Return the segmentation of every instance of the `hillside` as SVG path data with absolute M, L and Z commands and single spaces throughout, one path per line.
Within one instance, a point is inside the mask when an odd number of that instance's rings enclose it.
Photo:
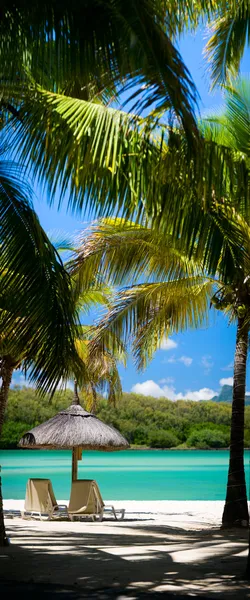
M 232 386 L 228 385 L 224 385 L 221 389 L 220 393 L 218 396 L 214 396 L 212 399 L 212 401 L 217 402 L 232 402 L 233 388 Z M 246 406 L 250 405 L 250 397 L 248 396 L 245 397 L 245 402 Z
M 231 410 L 231 404 L 219 401 L 197 402 L 180 400 L 175 402 L 162 398 L 145 397 L 131 393 L 124 393 L 118 406 L 114 408 L 108 405 L 107 400 L 100 398 L 98 406 L 97 415 L 105 422 L 111 424 L 120 430 L 132 445 L 156 448 L 191 448 L 220 448 L 229 446 Z M 2 438 L 0 444 L 0 448 L 15 448 L 21 436 L 30 428 L 48 419 L 71 403 L 73 395 L 69 389 L 64 392 L 56 392 L 52 400 L 47 396 L 40 399 L 32 388 L 16 388 L 10 391 Z M 246 418 L 245 445 L 250 446 L 250 407 L 246 407 Z M 84 401 L 82 397 L 82 405 Z

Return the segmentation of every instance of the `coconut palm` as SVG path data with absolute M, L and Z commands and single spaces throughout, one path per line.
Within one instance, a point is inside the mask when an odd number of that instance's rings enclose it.
M 172 252 L 170 266 L 164 254 L 166 288 L 158 285 L 157 276 L 162 248 L 166 247 L 170 235 L 170 245 L 175 244 L 175 252 L 180 251 L 199 269 L 199 276 L 212 278 L 219 289 L 217 294 L 213 291 L 215 306 L 229 313 L 237 322 L 237 334 L 235 360 L 229 473 L 226 503 L 223 518 L 223 525 L 248 524 L 248 515 L 243 457 L 244 445 L 244 411 L 247 347 L 249 324 L 249 214 L 248 192 L 249 188 L 249 113 L 250 97 L 248 82 L 239 82 L 237 88 L 226 90 L 226 110 L 223 116 L 211 118 L 209 124 L 202 124 L 203 134 L 214 143 L 215 139 L 234 153 L 234 162 L 224 181 L 224 187 L 217 188 L 216 171 L 210 172 L 211 188 L 215 181 L 214 194 L 206 196 L 206 178 L 203 188 L 194 185 L 195 177 L 188 179 L 186 172 L 178 161 L 178 180 L 171 182 L 172 199 L 164 204 L 164 223 L 161 214 L 159 220 L 157 252 L 152 259 L 150 255 L 150 242 L 141 244 L 141 229 L 132 229 L 134 243 L 138 236 L 138 254 L 128 240 L 129 235 L 123 222 L 102 225 L 94 231 L 78 256 L 76 263 L 79 270 L 83 261 L 85 273 L 97 268 L 108 274 L 112 282 L 121 285 L 126 281 L 137 282 L 144 268 L 154 279 L 145 286 L 137 285 L 121 292 L 113 309 L 103 324 L 104 330 L 112 326 L 112 331 L 119 335 L 123 332 L 136 331 L 134 351 L 139 367 L 144 367 L 159 344 L 163 334 L 194 325 L 199 326 L 199 314 L 204 315 L 204 310 L 196 304 L 201 297 L 190 284 L 184 298 L 181 302 L 178 289 L 182 295 L 185 278 L 181 275 L 182 287 L 175 288 L 180 282 L 180 276 L 176 272 Z M 169 195 L 169 180 L 164 184 Z M 171 161 L 178 154 L 170 153 Z M 169 301 L 171 308 L 171 320 L 169 314 Z M 185 312 L 187 305 L 190 312 Z M 170 293 L 171 288 L 175 297 Z M 172 282 L 172 268 L 174 276 Z
M 245 393 L 246 383 L 246 371 L 249 337 L 249 282 L 248 269 L 244 263 L 232 279 L 233 286 L 232 290 L 237 317 L 237 332 L 234 369 L 234 377 L 231 432 L 229 473 L 228 478 L 226 503 L 223 516 L 223 525 L 237 524 L 236 513 L 236 503 L 240 504 L 245 495 L 245 491 L 242 474 L 244 469 L 243 454 L 244 420 Z M 248 80 L 239 80 L 235 87 L 226 88 L 226 109 L 224 114 L 210 119 L 210 123 L 215 129 L 213 135 L 218 137 L 222 136 L 223 141 L 229 145 L 236 152 L 240 153 L 250 166 L 250 120 L 249 116 L 250 100 L 250 84 Z M 244 209 L 246 238 L 242 250 L 247 247 L 247 229 L 250 218 L 249 211 Z M 249 179 L 246 179 L 246 188 L 249 189 Z M 238 510 L 238 519 L 239 521 L 240 510 Z M 224 300 L 222 297 L 222 308 Z
M 98 340 L 105 347 L 105 336 L 111 333 L 122 338 L 124 342 L 130 339 L 136 363 L 139 369 L 145 368 L 165 336 L 190 327 L 198 327 L 207 320 L 210 301 L 218 309 L 223 310 L 231 321 L 236 319 L 238 328 L 236 346 L 234 373 L 234 395 L 232 417 L 232 432 L 230 454 L 230 463 L 227 498 L 222 523 L 229 525 L 235 523 L 244 525 L 248 523 L 248 513 L 243 459 L 244 439 L 244 420 L 245 374 L 250 312 L 250 291 L 249 282 L 244 280 L 250 264 L 247 259 L 244 270 L 244 261 L 226 241 L 219 262 L 216 277 L 208 277 L 203 265 L 188 259 L 181 249 L 181 240 L 174 244 L 172 236 L 160 235 L 157 231 L 121 220 L 102 222 L 94 228 L 91 236 L 82 244 L 77 261 L 79 270 L 83 263 L 83 270 L 102 270 L 114 285 L 125 286 L 118 293 L 113 305 L 100 325 Z M 241 216 L 235 219 L 236 230 L 244 231 L 246 249 L 250 252 L 250 228 Z M 232 254 L 235 264 L 230 283 L 224 280 L 224 270 L 223 261 L 227 259 L 227 253 Z M 218 227 L 223 227 L 222 220 L 217 218 Z

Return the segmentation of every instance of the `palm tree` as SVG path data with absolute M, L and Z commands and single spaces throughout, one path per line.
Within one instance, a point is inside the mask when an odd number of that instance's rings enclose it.
M 239 507 L 246 494 L 242 473 L 244 469 L 243 455 L 244 419 L 245 394 L 246 382 L 246 369 L 249 339 L 249 294 L 248 290 L 249 280 L 246 266 L 242 265 L 233 281 L 234 286 L 232 291 L 238 318 L 234 370 L 231 436 L 230 449 L 230 458 L 226 502 L 222 521 L 225 526 L 237 523 L 235 506 L 238 501 Z M 239 80 L 235 87 L 226 87 L 226 109 L 224 114 L 210 119 L 210 124 L 215 128 L 214 135 L 246 158 L 248 166 L 250 165 L 250 149 L 249 145 L 250 127 L 249 109 L 250 105 L 250 85 L 248 80 Z M 245 206 L 244 213 L 247 227 L 249 223 L 249 213 Z M 248 179 L 245 184 L 248 188 Z
M 1 222 L 0 239 L 1 252 L 0 261 L 1 287 L 0 312 L 1 333 L 0 340 L 0 436 L 13 370 L 22 364 L 31 382 L 35 382 L 40 393 L 53 392 L 61 380 L 67 378 L 72 369 L 72 363 L 77 373 L 80 363 L 75 347 L 75 333 L 78 325 L 69 275 L 67 274 L 57 253 L 42 228 L 32 206 L 32 194 L 20 168 L 12 162 L 1 160 L 0 165 L 0 218 Z M 1 495 L 0 498 L 0 544 L 5 540 Z
M 165 336 L 187 328 L 200 326 L 207 317 L 210 302 L 218 309 L 223 310 L 231 321 L 237 320 L 237 334 L 234 371 L 234 384 L 232 414 L 232 429 L 230 451 L 230 462 L 227 495 L 223 518 L 223 525 L 248 525 L 248 514 L 243 456 L 244 448 L 244 411 L 247 341 L 250 324 L 250 290 L 248 277 L 249 261 L 248 255 L 244 260 L 225 238 L 215 277 L 209 277 L 201 263 L 188 259 L 181 245 L 181 240 L 174 242 L 172 236 L 161 235 L 153 229 L 116 219 L 104 221 L 94 227 L 92 234 L 83 244 L 78 253 L 76 269 L 95 273 L 100 269 L 113 284 L 127 286 L 119 291 L 113 305 L 101 323 L 98 344 L 102 343 L 105 349 L 106 336 L 111 334 L 121 337 L 124 341 L 131 337 L 133 341 L 132 350 L 139 370 L 145 368 Z M 230 228 L 243 233 L 246 253 L 250 252 L 250 228 L 242 216 L 236 215 L 230 224 Z M 230 264 L 231 280 L 225 280 L 225 262 L 230 259 L 233 255 L 234 270 Z M 211 215 L 219 228 L 225 227 L 218 211 L 218 216 Z
M 209 174 L 212 188 L 214 183 L 214 193 L 207 195 L 205 171 L 207 164 L 202 156 L 201 175 L 205 182 L 203 189 L 196 177 L 188 178 L 190 172 L 183 168 L 178 153 L 170 155 L 172 173 L 175 168 L 179 179 L 171 182 L 170 190 L 172 194 L 171 203 L 165 194 L 164 210 L 156 222 L 161 229 L 158 233 L 160 244 L 166 245 L 165 235 L 171 235 L 171 244 L 178 239 L 183 252 L 198 265 L 202 273 L 218 279 L 224 287 L 214 299 L 217 308 L 229 311 L 237 321 L 237 332 L 232 413 L 232 426 L 228 483 L 226 503 L 223 518 L 223 525 L 244 524 L 248 523 L 248 516 L 243 456 L 244 444 L 244 411 L 249 310 L 248 270 L 249 266 L 249 205 L 247 196 L 249 187 L 249 138 L 250 128 L 249 115 L 250 95 L 248 82 L 239 82 L 236 88 L 227 88 L 226 93 L 226 110 L 223 116 L 211 118 L 209 124 L 202 123 L 203 133 L 213 144 L 215 140 L 234 153 L 234 159 L 224 181 L 224 187 L 219 188 L 216 169 Z M 163 297 L 162 290 L 154 283 L 149 283 L 146 289 L 138 287 L 123 292 L 117 303 L 107 322 L 117 323 L 116 333 L 120 335 L 126 322 L 127 306 L 130 306 L 131 328 L 136 328 L 136 314 L 139 321 L 135 350 L 139 366 L 143 368 L 156 348 L 162 334 L 156 335 L 154 320 L 151 329 L 151 304 L 155 295 L 156 308 Z M 124 225 L 117 221 L 114 231 L 110 228 L 94 232 L 87 245 L 83 245 L 83 255 L 79 254 L 77 263 L 80 267 L 82 258 L 86 269 L 84 256 L 86 251 L 90 270 L 101 267 L 105 274 L 108 269 L 112 282 L 120 285 L 129 272 L 134 273 L 135 282 L 142 266 L 139 258 L 131 248 L 131 254 L 126 246 L 126 233 L 120 237 L 119 228 Z M 177 310 L 170 323 L 170 332 L 184 326 L 182 318 Z M 129 264 L 122 262 L 118 265 L 116 256 L 123 251 Z M 151 276 L 157 272 L 157 256 L 154 261 L 150 260 Z M 106 258 L 110 244 L 115 254 Z M 142 245 L 145 256 L 143 264 L 147 265 L 147 249 Z M 161 326 L 161 311 L 157 308 L 159 327 Z M 167 322 L 163 321 L 162 327 L 167 331 Z M 168 178 L 165 184 L 167 195 L 169 183 Z M 177 155 L 177 167 L 172 166 Z M 132 234 L 140 236 L 140 229 Z M 91 239 L 95 240 L 95 247 L 91 245 Z M 211 157 L 214 147 L 210 145 Z M 218 151 L 223 146 L 214 146 Z M 136 255 L 139 263 L 136 268 Z M 121 249 L 123 239 L 125 248 Z M 169 287 L 166 293 L 169 299 Z M 189 325 L 193 323 L 190 316 Z M 123 310 L 125 322 L 122 320 Z

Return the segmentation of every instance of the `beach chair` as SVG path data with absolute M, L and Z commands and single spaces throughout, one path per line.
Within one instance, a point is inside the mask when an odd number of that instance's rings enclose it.
M 23 518 L 39 516 L 41 520 L 43 516 L 47 516 L 49 520 L 63 515 L 68 516 L 66 505 L 58 505 L 54 493 L 51 481 L 48 479 L 37 479 L 29 479 L 27 483 L 24 510 L 21 514 Z
M 115 509 L 114 506 L 105 505 L 100 492 L 97 482 L 94 480 L 76 480 L 72 482 L 70 500 L 68 510 L 68 514 L 70 519 L 85 517 L 89 517 L 93 520 L 97 519 L 102 521 L 105 512 L 106 513 L 111 512 L 116 520 L 118 520 L 118 514 L 121 521 L 124 517 L 125 511 L 124 509 Z

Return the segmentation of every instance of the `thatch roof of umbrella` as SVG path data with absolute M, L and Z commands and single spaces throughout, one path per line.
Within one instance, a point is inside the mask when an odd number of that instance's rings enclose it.
M 20 440 L 19 446 L 23 448 L 40 449 L 72 449 L 72 481 L 77 480 L 77 461 L 82 459 L 82 449 L 89 450 L 116 451 L 117 450 L 127 449 L 129 445 L 126 439 L 113 427 L 104 423 L 94 415 L 84 410 L 80 405 L 77 389 L 77 385 L 75 381 L 74 398 L 70 408 L 61 411 L 55 416 L 38 426 L 28 431 Z
M 62 410 L 52 418 L 28 431 L 20 440 L 19 446 L 23 448 L 58 449 L 66 449 L 79 448 L 91 450 L 113 451 L 118 450 L 125 449 L 129 447 L 127 440 L 113 427 L 104 423 L 94 415 L 84 410 L 80 405 L 76 384 L 75 385 L 74 400 L 69 408 Z

